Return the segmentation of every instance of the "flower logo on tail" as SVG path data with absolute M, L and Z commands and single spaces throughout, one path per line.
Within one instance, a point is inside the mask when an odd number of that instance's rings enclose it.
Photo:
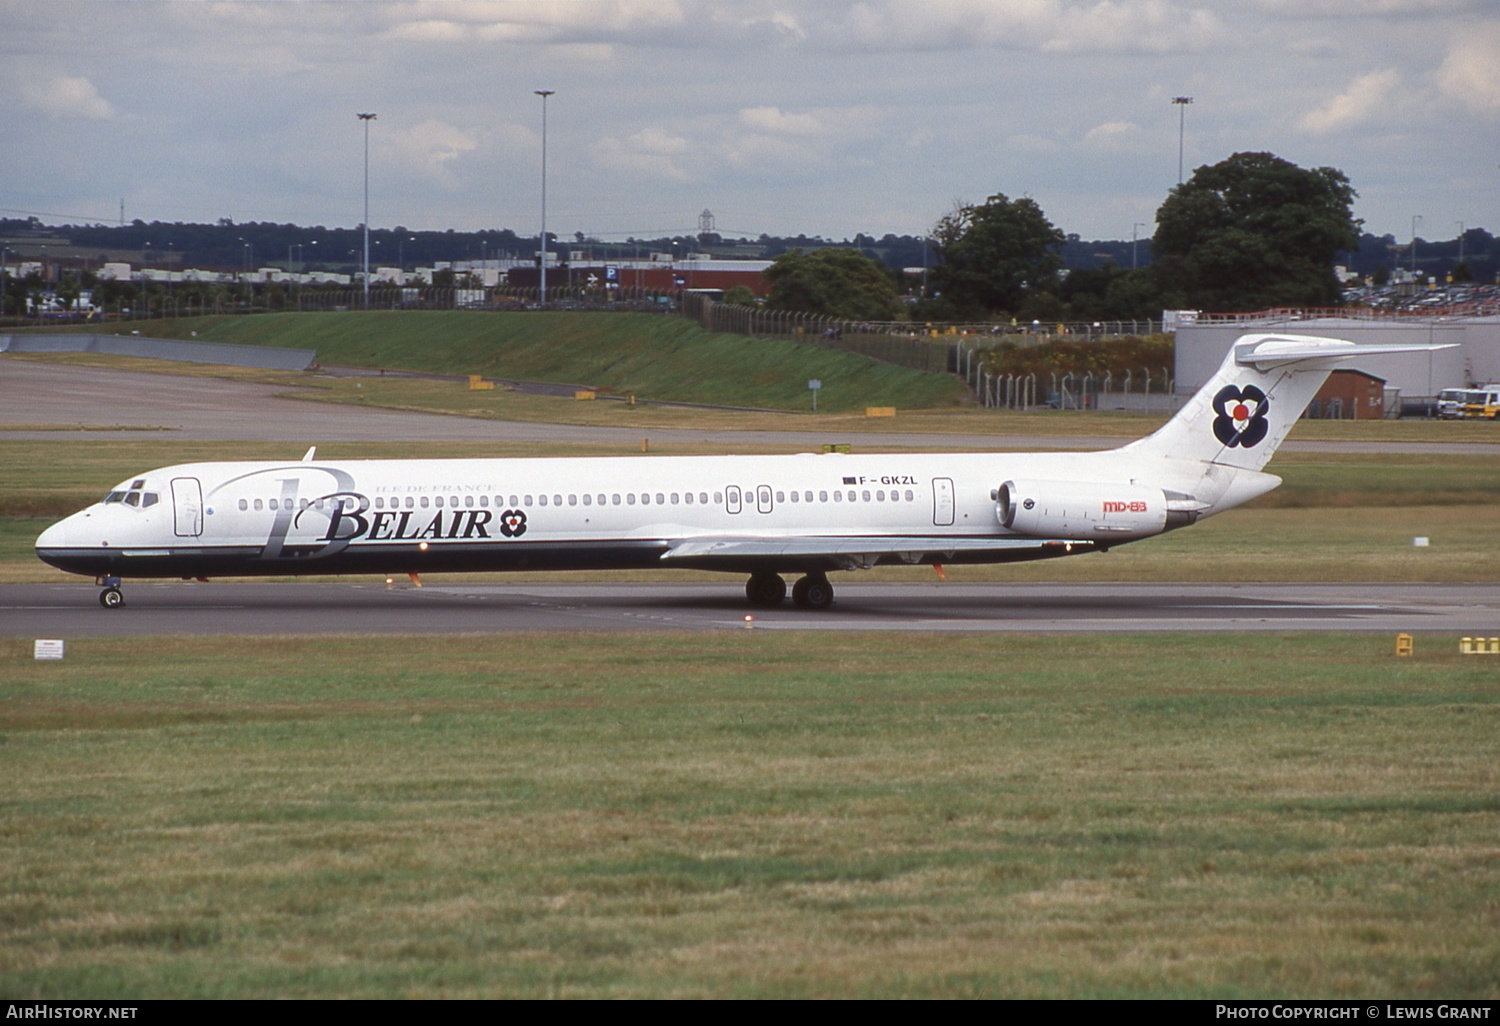
M 1242 389 L 1228 384 L 1213 397 L 1212 406 L 1216 415 L 1211 428 L 1215 436 L 1225 446 L 1250 448 L 1262 441 L 1270 428 L 1265 418 L 1269 408 L 1269 399 L 1262 390 L 1251 384 Z

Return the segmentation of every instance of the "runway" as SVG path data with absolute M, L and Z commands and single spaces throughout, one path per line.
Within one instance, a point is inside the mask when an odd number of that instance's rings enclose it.
M 0 637 L 68 639 L 105 636 L 527 633 L 541 631 L 627 633 L 650 631 L 912 631 L 953 633 L 1234 631 L 1447 632 L 1458 635 L 1500 636 L 1500 584 L 1052 584 L 858 583 L 835 578 L 837 601 L 827 612 L 802 611 L 787 603 L 775 610 L 751 610 L 744 600 L 742 579 L 726 575 L 722 583 L 461 583 L 415 588 L 404 580 L 390 588 L 378 582 L 125 583 L 126 607 L 103 610 L 92 582 L 0 586 Z
M 361 408 L 285 397 L 286 387 L 229 380 L 109 369 L 0 357 L 0 424 L 0 439 L 49 440 L 96 436 L 35 427 L 80 426 L 113 432 L 107 437 L 136 440 L 289 442 L 301 446 L 333 442 L 464 441 L 639 444 L 643 429 L 491 420 L 392 410 Z M 980 451 L 1108 450 L 1128 440 L 1116 437 L 875 432 L 860 432 L 834 440 L 855 442 L 861 448 L 969 449 Z M 658 443 L 739 446 L 799 446 L 813 452 L 830 440 L 828 430 L 749 431 L 651 429 L 651 438 Z M 1284 442 L 1282 450 L 1369 453 L 1500 455 L 1500 443 Z

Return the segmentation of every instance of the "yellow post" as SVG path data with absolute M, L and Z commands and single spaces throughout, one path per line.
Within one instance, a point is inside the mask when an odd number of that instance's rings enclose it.
M 649 438 L 642 438 L 641 449 L 642 453 L 645 453 L 649 452 Z
M 582 401 L 589 400 L 595 400 L 597 397 L 597 392 L 593 390 L 577 390 L 575 393 L 574 399 Z
M 1396 649 L 1395 654 L 1399 657 L 1408 657 L 1413 655 L 1413 639 L 1411 635 L 1405 633 L 1397 634 L 1396 641 Z
M 896 417 L 896 407 L 867 407 L 865 411 L 867 418 L 878 417 Z

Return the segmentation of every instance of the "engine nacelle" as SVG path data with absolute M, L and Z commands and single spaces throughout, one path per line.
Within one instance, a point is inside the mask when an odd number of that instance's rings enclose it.
M 1168 499 L 1162 490 L 1132 485 L 1113 485 L 1089 482 L 1012 480 L 1005 483 L 997 490 L 997 517 L 1003 526 L 1020 534 L 1035 537 L 1087 540 L 1105 544 L 1162 534 L 1168 523 Z

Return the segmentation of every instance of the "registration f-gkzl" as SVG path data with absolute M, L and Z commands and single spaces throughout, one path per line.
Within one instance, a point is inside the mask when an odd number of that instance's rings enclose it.
M 1004 563 L 1097 552 L 1192 524 L 1271 491 L 1281 479 L 1261 471 L 1332 369 L 1366 355 L 1425 350 L 1433 346 L 1356 346 L 1348 341 L 1258 333 L 1240 338 L 1210 381 L 1160 430 L 1120 448 L 1101 452 L 594 458 L 317 460 L 313 450 L 295 462 L 208 462 L 172 466 L 133 475 L 95 504 L 46 529 L 36 542 L 37 556 L 58 569 L 95 577 L 106 608 L 123 605 L 123 578 L 371 573 L 419 575 L 424 572 L 649 568 L 694 568 L 748 574 L 747 597 L 754 607 L 778 606 L 787 594 L 784 575 L 798 575 L 791 597 L 800 608 L 824 609 L 834 601 L 828 572 L 886 565 Z

